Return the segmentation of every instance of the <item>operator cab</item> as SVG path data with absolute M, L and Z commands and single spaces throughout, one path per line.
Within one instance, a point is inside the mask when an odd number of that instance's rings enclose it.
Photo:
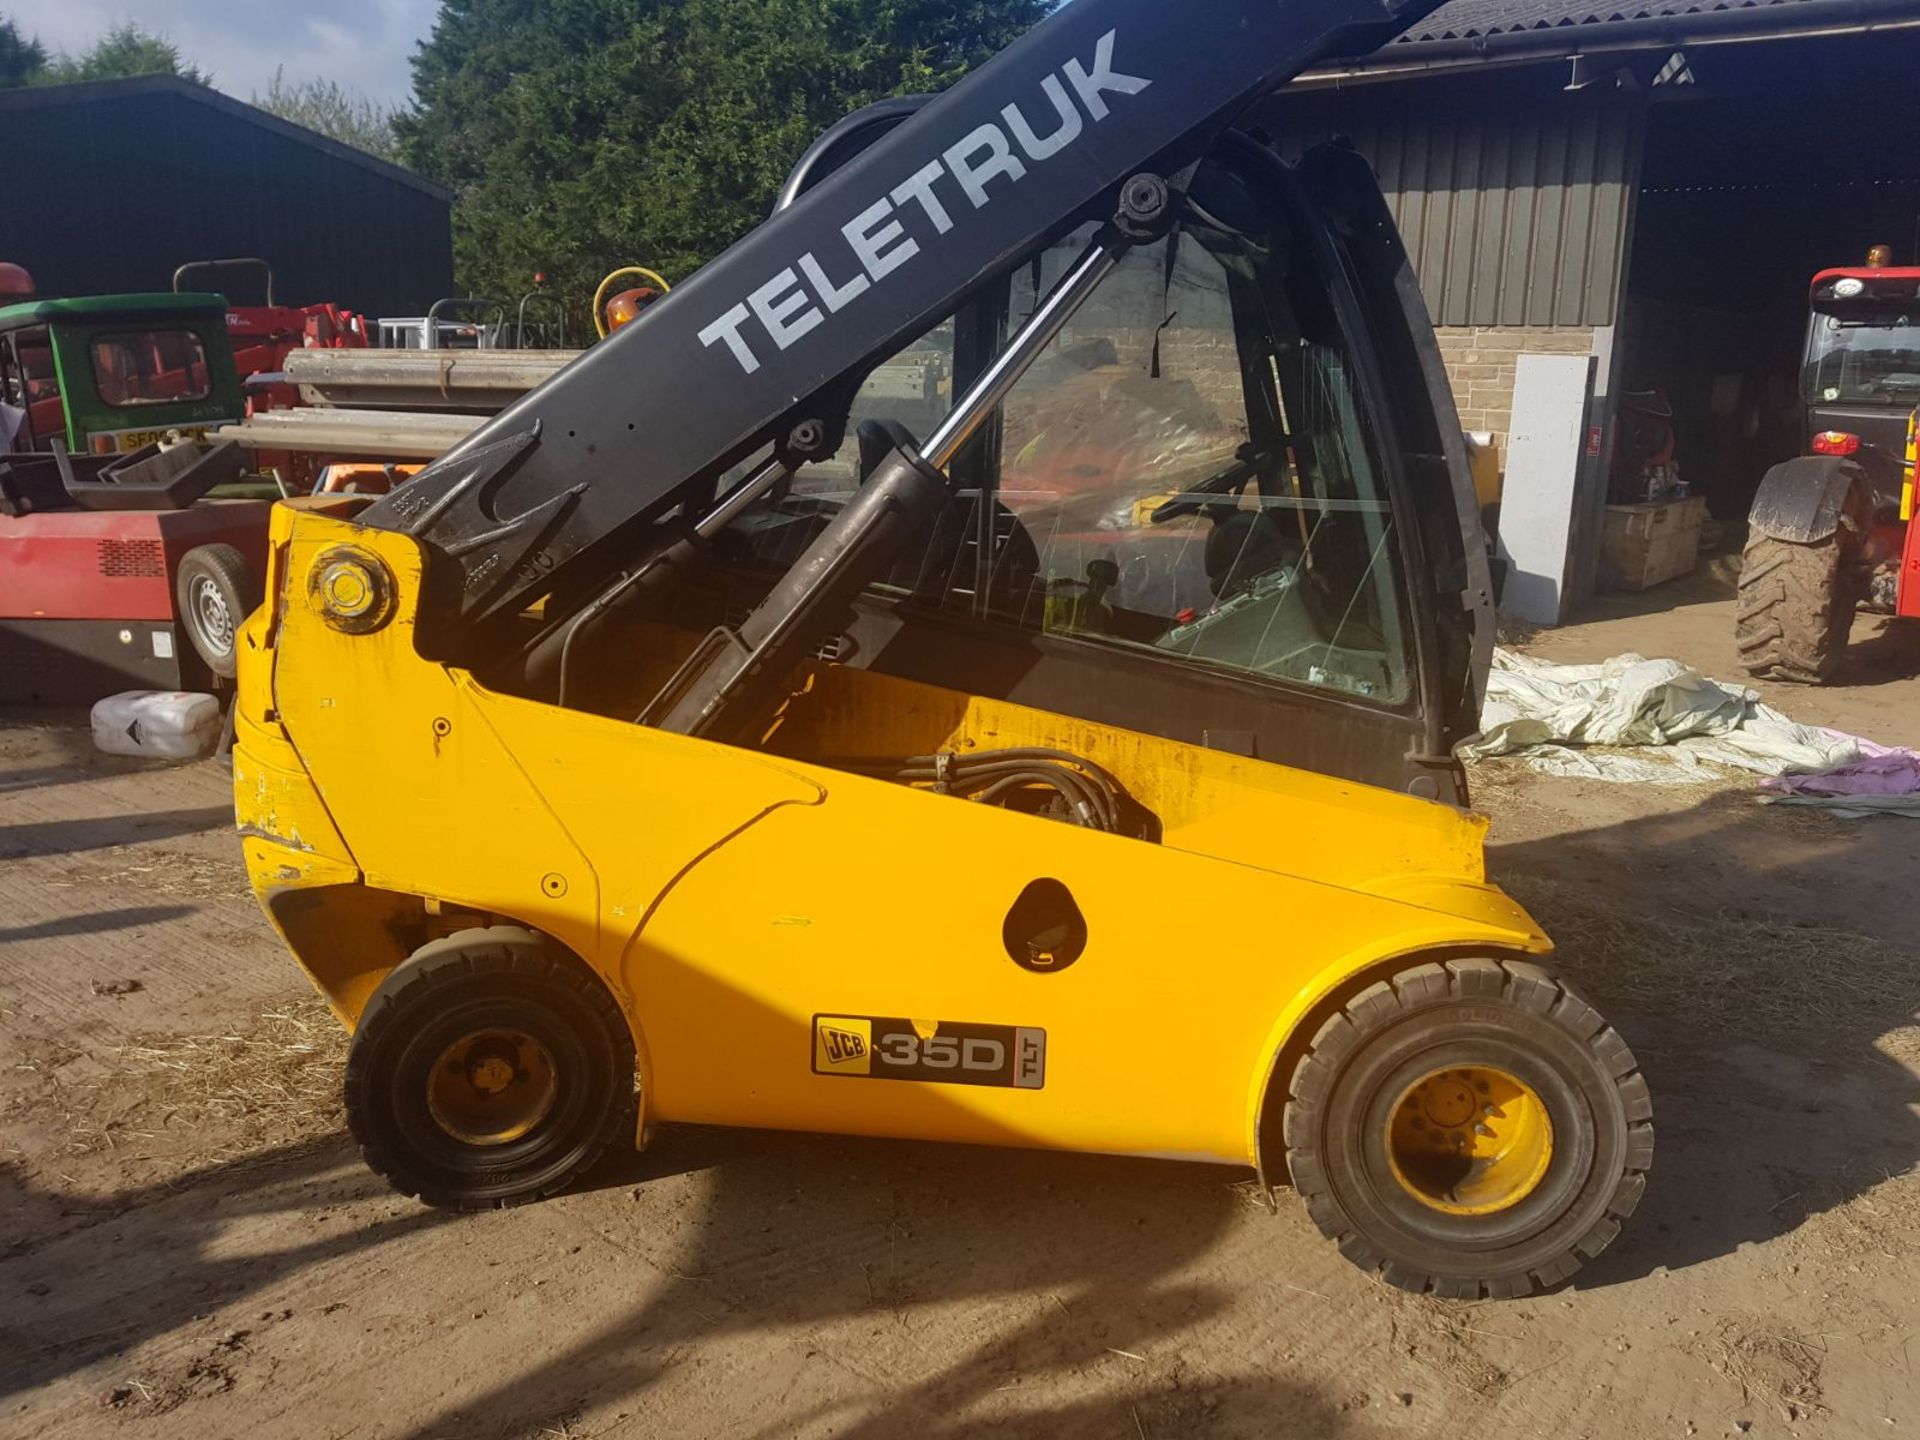
M 1871 267 L 1827 270 L 1814 278 L 1803 387 L 1812 452 L 1850 455 L 1869 473 L 1878 505 L 1889 508 L 1900 503 L 1908 422 L 1920 400 L 1920 267 Z
M 1251 138 L 1233 135 L 1198 172 L 1165 238 L 1133 246 L 1007 395 L 995 418 L 955 459 L 953 501 L 914 551 L 867 591 L 821 655 L 842 665 L 1449 800 L 1465 799 L 1451 745 L 1475 728 L 1477 659 L 1491 643 L 1483 556 L 1469 558 L 1461 536 L 1478 533 L 1477 507 L 1431 333 L 1371 175 L 1351 151 L 1323 149 L 1293 168 Z M 984 283 L 960 310 L 865 372 L 844 403 L 841 444 L 728 525 L 708 555 L 627 617 L 677 629 L 676 664 L 696 636 L 746 616 L 847 503 L 902 430 L 920 443 L 1096 240 L 1088 222 Z M 568 703 L 629 717 L 664 676 L 610 626 L 574 647 L 557 688 Z M 715 488 L 722 495 L 768 462 L 769 447 L 741 459 Z

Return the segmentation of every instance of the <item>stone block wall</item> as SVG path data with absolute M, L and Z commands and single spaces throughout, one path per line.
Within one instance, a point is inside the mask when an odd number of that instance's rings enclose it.
M 1515 326 L 1511 327 L 1436 327 L 1436 334 L 1464 431 L 1492 431 L 1504 463 L 1518 355 L 1525 353 L 1593 354 L 1595 332 L 1591 326 Z

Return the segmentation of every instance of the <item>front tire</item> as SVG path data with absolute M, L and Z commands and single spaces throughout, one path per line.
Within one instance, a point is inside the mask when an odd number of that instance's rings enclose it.
M 497 927 L 463 932 L 423 947 L 384 979 L 360 1017 L 348 1054 L 344 1095 L 349 1125 L 368 1165 L 401 1191 L 433 1206 L 465 1210 L 501 1208 L 550 1196 L 576 1181 L 620 1135 L 633 1135 L 635 1058 L 631 1034 L 613 998 L 586 967 L 523 929 Z
M 1415 966 L 1360 992 L 1322 1026 L 1294 1072 L 1283 1122 L 1290 1174 L 1316 1224 L 1351 1260 L 1400 1288 L 1452 1298 L 1510 1298 L 1559 1283 L 1611 1242 L 1643 1193 L 1653 1147 L 1650 1094 L 1628 1047 L 1593 1009 L 1541 969 L 1523 962 L 1467 959 Z

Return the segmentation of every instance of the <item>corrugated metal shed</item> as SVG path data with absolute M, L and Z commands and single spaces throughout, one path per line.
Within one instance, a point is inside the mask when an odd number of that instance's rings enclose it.
M 1845 32 L 1888 37 L 1920 28 L 1913 0 L 1524 0 L 1450 0 L 1373 55 L 1328 64 L 1300 78 L 1262 118 L 1291 145 L 1345 133 L 1376 166 L 1438 324 L 1449 325 L 1605 325 L 1617 323 L 1648 107 L 1680 47 L 1744 49 L 1747 41 L 1826 37 Z M 1765 170 L 1775 150 L 1755 144 L 1738 163 Z
M 1609 325 L 1616 320 L 1642 126 L 1641 107 L 1612 94 L 1531 99 L 1509 84 L 1452 80 L 1286 96 L 1265 117 L 1291 151 L 1338 133 L 1349 138 L 1375 168 L 1423 287 L 1435 324 L 1450 326 Z
M 417 176 L 213 91 L 173 77 L 155 77 L 0 92 L 0 148 L 8 157 L 8 201 L 0 210 L 0 257 L 26 265 L 46 295 L 167 290 L 176 266 L 194 260 L 258 255 L 274 264 L 282 302 L 334 301 L 371 315 L 417 313 L 453 288 L 449 192 Z
M 1708 16 L 1747 17 L 1756 30 L 1769 24 L 1793 23 L 1828 12 L 1851 13 L 1861 8 L 1856 0 L 1648 0 L 1618 5 L 1596 4 L 1589 0 L 1450 0 L 1387 47 L 1411 46 L 1543 31 L 1616 26 Z

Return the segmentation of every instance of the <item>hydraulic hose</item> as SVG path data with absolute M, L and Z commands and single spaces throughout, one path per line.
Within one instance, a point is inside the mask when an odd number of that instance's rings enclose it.
M 1065 803 L 1069 822 L 1107 833 L 1120 833 L 1124 789 L 1108 771 L 1086 758 L 1064 751 L 1038 747 L 1018 748 L 897 758 L 856 757 L 827 761 L 832 767 L 989 804 L 1003 804 L 1015 794 L 1050 789 Z

